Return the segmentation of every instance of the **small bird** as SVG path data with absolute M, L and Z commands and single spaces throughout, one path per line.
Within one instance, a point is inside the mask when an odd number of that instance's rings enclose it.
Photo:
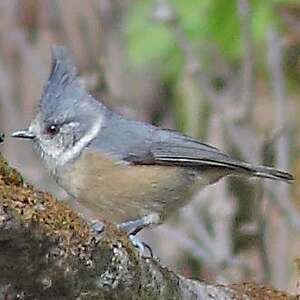
M 188 203 L 193 192 L 216 182 L 226 175 L 230 175 L 267 178 L 291 183 L 293 176 L 288 173 L 264 166 L 256 166 L 234 159 L 216 148 L 173 130 L 164 129 L 128 118 L 112 111 L 91 96 L 83 87 L 78 77 L 76 69 L 64 47 L 54 46 L 52 50 L 52 67 L 49 79 L 45 86 L 39 103 L 38 110 L 28 129 L 17 131 L 12 134 L 13 137 L 31 139 L 47 169 L 59 185 L 78 202 L 89 218 L 114 221 L 130 234 L 134 234 L 145 227 L 161 223 L 181 207 Z

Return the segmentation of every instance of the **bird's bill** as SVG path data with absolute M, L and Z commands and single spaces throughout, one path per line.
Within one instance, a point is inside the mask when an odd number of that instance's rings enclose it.
M 4 140 L 4 136 L 5 137 L 4 133 L 0 132 L 0 142 L 1 144 Z
M 35 138 L 35 135 L 33 133 L 28 130 L 30 129 L 22 129 L 24 130 L 20 130 L 15 132 L 11 134 L 12 137 L 17 138 L 31 139 Z

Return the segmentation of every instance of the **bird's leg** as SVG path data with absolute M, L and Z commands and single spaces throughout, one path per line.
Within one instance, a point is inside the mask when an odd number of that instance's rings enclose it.
M 136 219 L 138 220 L 129 221 L 119 224 L 119 228 L 125 231 L 130 235 L 136 236 L 135 235 L 138 233 L 143 229 L 146 227 L 152 225 L 148 223 L 147 223 L 142 219 Z
M 149 252 L 151 258 L 153 258 L 153 253 L 152 249 L 149 245 L 144 242 L 142 242 L 136 237 L 138 236 L 133 235 L 129 235 L 129 238 L 133 246 L 138 249 L 139 252 L 142 256 L 145 252 L 145 250 L 146 248 Z M 145 255 L 144 256 L 145 258 Z
M 104 224 L 97 220 L 90 220 L 92 221 L 88 221 L 88 225 L 90 226 L 93 236 L 97 242 L 100 241 L 101 237 L 101 233 L 103 232 L 105 227 Z
M 145 246 L 144 242 L 142 242 L 139 240 L 137 236 L 133 235 L 129 235 L 128 237 L 132 244 L 139 252 L 139 253 L 143 254 L 145 251 Z
M 138 220 L 130 221 L 123 223 L 119 224 L 119 228 L 125 231 L 130 235 L 128 236 L 133 246 L 138 249 L 138 250 L 142 255 L 145 251 L 145 246 L 151 249 L 150 253 L 152 253 L 152 249 L 147 245 L 143 242 L 140 241 L 136 235 L 137 233 L 147 226 L 149 225 L 147 224 L 146 226 L 145 223 L 140 219 Z
M 97 220 L 93 220 L 88 222 L 94 234 L 97 235 L 101 234 L 104 230 L 104 224 L 102 223 Z
M 129 234 L 129 238 L 135 248 L 137 248 L 142 255 L 145 251 L 146 247 L 150 253 L 150 256 L 153 257 L 153 253 L 151 247 L 145 243 L 140 241 L 136 236 L 136 234 L 146 227 L 159 223 L 159 216 L 155 214 L 156 215 L 149 215 L 139 219 L 125 222 L 118 225 L 119 228 L 125 231 Z
M 150 214 L 152 215 L 148 215 L 140 219 L 133 220 L 124 222 L 118 225 L 119 228 L 125 231 L 130 235 L 135 235 L 141 231 L 143 229 L 154 224 L 159 224 L 159 215 L 155 214 Z

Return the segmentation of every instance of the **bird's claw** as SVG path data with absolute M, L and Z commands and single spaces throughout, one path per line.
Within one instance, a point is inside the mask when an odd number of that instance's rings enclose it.
M 137 248 L 140 253 L 142 253 L 146 250 L 145 249 L 143 242 L 142 242 L 134 235 L 130 234 L 129 237 L 129 239 L 134 247 Z
M 146 248 L 148 250 L 151 258 L 153 257 L 153 252 L 151 248 L 148 244 L 145 243 L 140 241 L 136 236 L 136 235 L 131 234 L 130 233 L 129 238 L 132 244 L 138 251 L 141 255 L 145 256 L 144 253 L 146 252 Z
M 118 225 L 119 229 L 123 230 L 123 231 L 127 232 L 129 238 L 134 247 L 138 250 L 140 254 L 145 256 L 144 254 L 146 249 L 149 251 L 150 257 L 153 257 L 153 253 L 151 247 L 145 243 L 140 241 L 136 236 L 136 234 L 144 228 L 149 226 L 150 224 L 151 226 L 151 219 L 147 218 L 143 218 L 139 219 L 125 222 Z

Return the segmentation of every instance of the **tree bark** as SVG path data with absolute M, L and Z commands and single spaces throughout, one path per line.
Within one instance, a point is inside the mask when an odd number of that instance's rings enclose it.
M 253 283 L 246 283 L 227 286 L 210 284 L 200 281 L 187 279 L 175 273 L 160 265 L 156 259 L 143 257 L 133 248 L 126 235 L 120 231 L 112 224 L 106 222 L 104 231 L 101 235 L 100 239 L 93 236 L 88 226 L 69 208 L 64 204 L 56 200 L 48 193 L 39 191 L 25 181 L 20 174 L 6 163 L 0 153 L 0 299 L 122 299 L 229 299 L 300 299 L 298 296 L 290 296 L 267 287 L 257 285 Z

